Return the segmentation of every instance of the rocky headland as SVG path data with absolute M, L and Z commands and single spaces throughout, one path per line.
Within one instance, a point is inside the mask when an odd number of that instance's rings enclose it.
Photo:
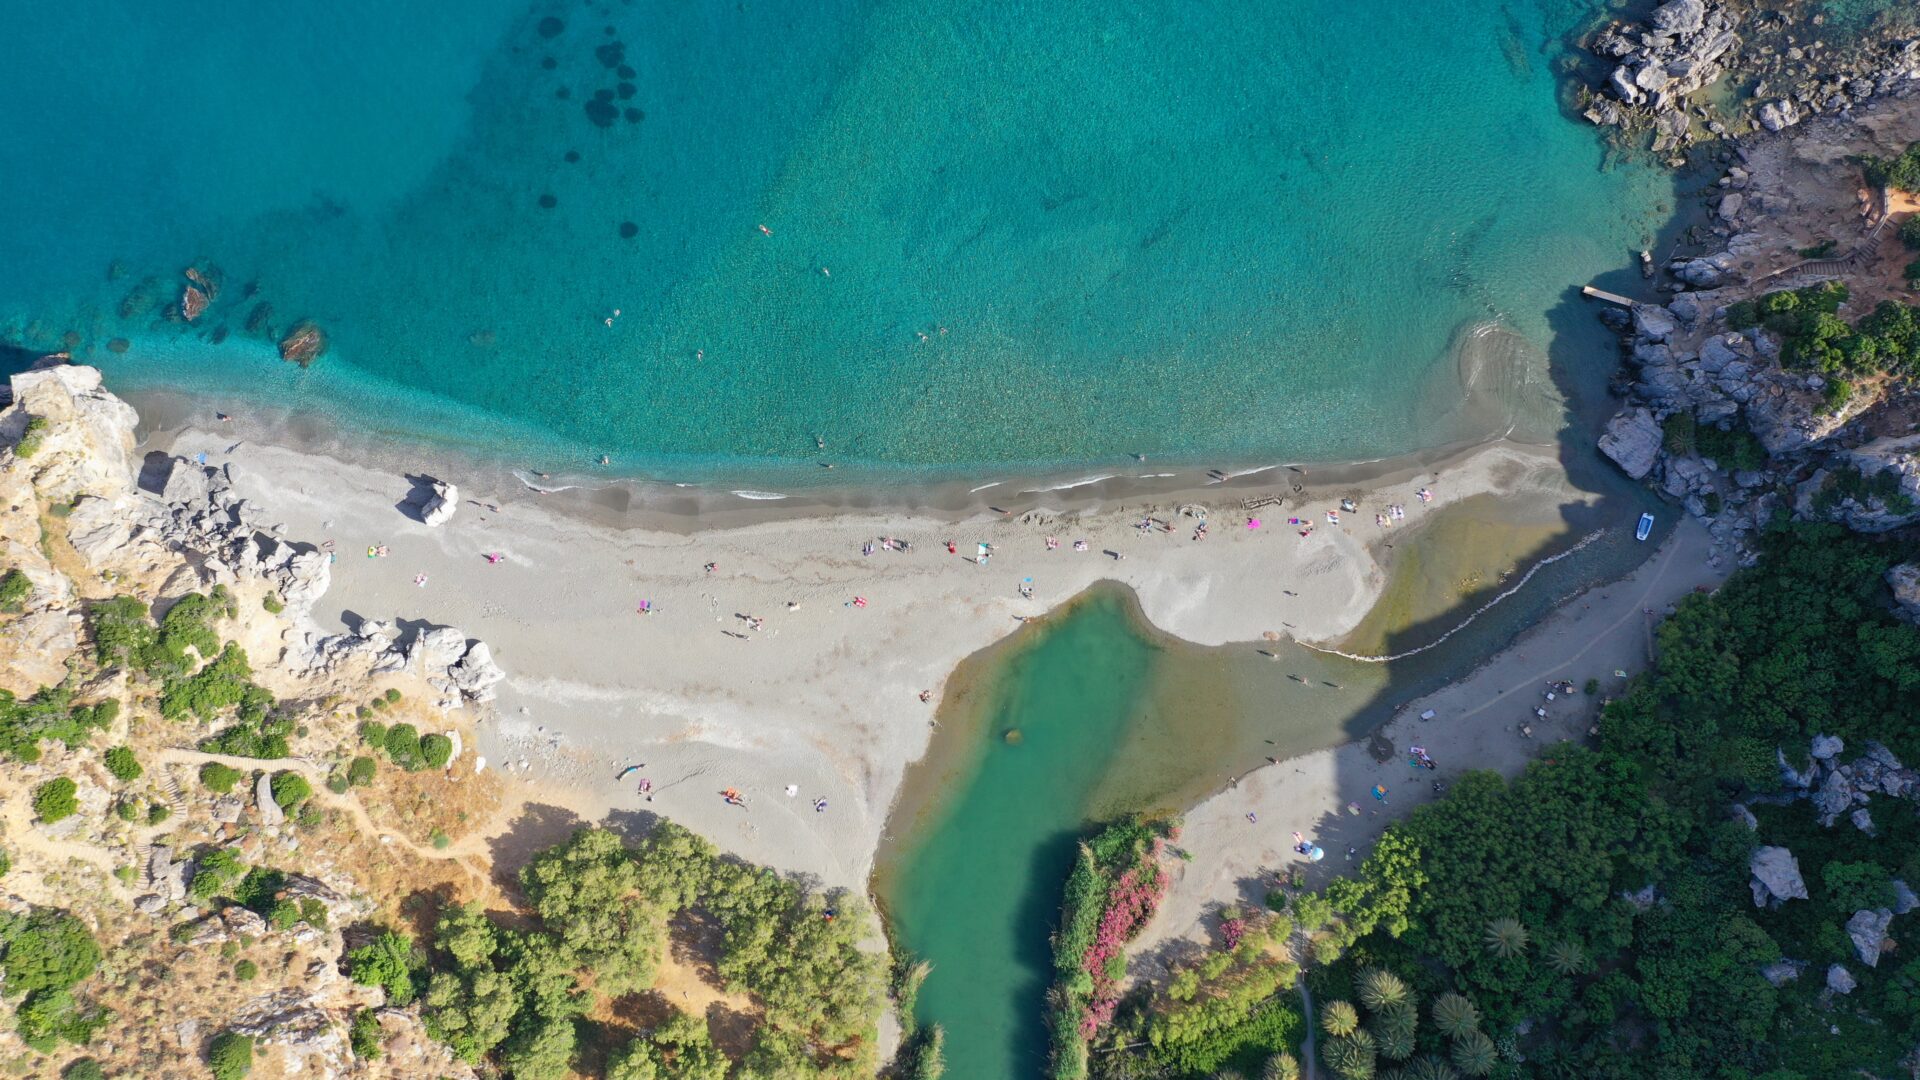
M 1840 110 L 1777 132 L 1756 131 L 1730 140 L 1723 174 L 1704 190 L 1709 222 L 1693 229 L 1697 250 L 1665 260 L 1657 288 L 1671 299 L 1601 312 L 1622 334 L 1625 363 L 1615 388 L 1626 400 L 1599 440 L 1600 449 L 1629 475 L 1653 485 L 1707 525 L 1718 542 L 1736 550 L 1777 515 L 1831 521 L 1862 532 L 1887 532 L 1920 523 L 1920 402 L 1912 384 L 1912 294 L 1901 228 L 1917 209 L 1913 194 L 1870 180 L 1870 162 L 1896 159 L 1920 137 L 1920 84 L 1908 84 L 1853 115 Z
M 1855 23 L 1835 20 L 1821 3 L 1797 2 L 1763 6 L 1741 0 L 1671 0 L 1656 7 L 1644 21 L 1610 20 L 1584 36 L 1580 43 L 1606 74 L 1593 85 L 1580 87 L 1575 106 L 1592 123 L 1617 130 L 1631 144 L 1649 143 L 1655 154 L 1674 154 L 1698 143 L 1738 137 L 1756 131 L 1777 132 L 1816 117 L 1847 117 L 1878 100 L 1907 92 L 1920 78 L 1920 24 L 1897 6 Z

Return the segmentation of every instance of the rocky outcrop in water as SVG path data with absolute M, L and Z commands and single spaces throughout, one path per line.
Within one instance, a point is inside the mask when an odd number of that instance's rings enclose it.
M 312 320 L 301 320 L 292 326 L 277 344 L 282 359 L 306 367 L 326 352 L 329 342 L 324 330 Z
M 1605 126 L 1651 125 L 1656 133 L 1654 149 L 1660 151 L 1689 142 L 1692 136 L 1692 122 L 1686 110 L 1688 97 L 1718 80 L 1724 72 L 1723 58 L 1739 42 L 1735 30 L 1738 19 L 1727 4 L 1705 0 L 1671 0 L 1653 11 L 1646 25 L 1614 23 L 1590 39 L 1588 50 L 1617 63 L 1583 114 L 1592 122 Z
M 1909 26 L 1891 18 L 1831 35 L 1822 33 L 1825 14 L 1796 9 L 1791 1 L 1774 9 L 1750 9 L 1744 20 L 1729 0 L 1672 0 L 1655 8 L 1645 24 L 1614 22 L 1586 38 L 1585 49 L 1612 66 L 1598 85 L 1588 88 L 1584 116 L 1599 126 L 1652 131 L 1654 153 L 1685 147 L 1703 134 L 1723 138 L 1751 126 L 1777 133 L 1819 115 L 1845 115 L 1861 105 L 1904 91 L 1920 79 L 1920 42 Z M 1742 84 L 1746 96 L 1722 113 L 1699 92 L 1728 76 Z

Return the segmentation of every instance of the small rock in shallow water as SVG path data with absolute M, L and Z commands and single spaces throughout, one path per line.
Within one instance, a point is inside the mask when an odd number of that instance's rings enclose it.
M 128 351 L 130 344 L 129 340 L 124 338 L 113 338 L 107 342 L 107 349 L 111 352 L 118 354 L 122 354 Z
M 294 325 L 279 343 L 279 351 L 282 359 L 297 363 L 304 367 L 308 366 L 326 351 L 328 343 L 325 333 L 317 324 L 310 320 L 302 320 Z
M 217 345 L 222 343 L 229 337 L 230 333 L 229 327 L 222 325 L 214 329 L 210 337 L 211 343 Z
M 558 65 L 557 59 L 551 56 L 547 56 L 541 61 L 541 65 L 544 70 L 555 70 Z
M 540 36 L 549 39 L 557 37 L 564 29 L 564 21 L 554 16 L 547 16 L 540 21 L 537 28 Z
M 538 203 L 541 208 L 546 209 L 554 209 L 557 205 L 557 198 L 553 195 L 549 193 L 539 196 Z
M 619 109 L 609 100 L 600 100 L 596 99 L 585 103 L 584 109 L 589 119 L 596 125 L 604 128 L 612 125 L 619 117 Z
M 631 239 L 637 236 L 638 230 L 637 224 L 630 221 L 621 223 L 619 227 L 619 235 L 624 239 Z
M 580 154 L 576 151 L 569 150 L 565 155 L 564 160 L 568 163 L 577 163 L 580 159 Z

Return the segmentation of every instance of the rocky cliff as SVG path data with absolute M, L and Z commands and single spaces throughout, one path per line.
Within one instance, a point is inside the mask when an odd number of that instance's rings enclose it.
M 1819 372 L 1806 363 L 1784 363 L 1782 335 L 1735 313 L 1767 293 L 1837 283 L 1847 290 L 1833 317 L 1852 324 L 1883 301 L 1911 303 L 1897 228 L 1909 212 L 1903 195 L 1874 190 L 1858 165 L 1861 158 L 1894 156 L 1920 137 L 1920 83 L 1876 102 L 1871 115 L 1823 117 L 1778 134 L 1758 133 L 1732 142 L 1723 174 L 1705 193 L 1711 217 L 1694 231 L 1699 250 L 1667 260 L 1658 288 L 1670 299 L 1601 313 L 1622 335 L 1625 364 L 1615 387 L 1627 399 L 1600 439 L 1600 449 L 1632 477 L 1649 482 L 1709 525 L 1715 537 L 1733 548 L 1776 514 L 1835 521 L 1862 531 L 1888 531 L 1920 522 L 1920 439 L 1911 434 L 1920 409 L 1911 385 L 1899 375 Z

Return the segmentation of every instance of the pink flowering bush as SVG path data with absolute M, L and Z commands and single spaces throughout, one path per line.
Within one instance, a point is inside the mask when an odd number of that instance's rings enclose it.
M 1092 977 L 1094 985 L 1091 1004 L 1081 1024 L 1083 1035 L 1089 1037 L 1110 1020 L 1119 997 L 1114 969 L 1124 972 L 1124 964 L 1114 964 L 1115 959 L 1122 957 L 1125 945 L 1151 917 L 1164 895 L 1168 882 L 1165 872 L 1153 862 L 1146 862 L 1126 871 L 1112 886 L 1091 947 L 1084 957 L 1083 968 Z
M 1247 929 L 1245 919 L 1225 919 L 1221 925 L 1221 931 L 1225 946 L 1229 951 L 1237 948 Z

